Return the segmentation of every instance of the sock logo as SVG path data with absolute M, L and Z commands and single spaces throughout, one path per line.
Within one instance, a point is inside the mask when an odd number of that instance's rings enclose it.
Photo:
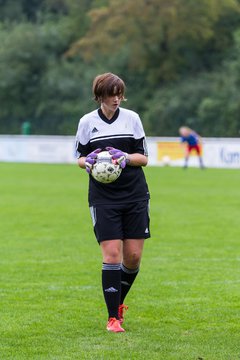
M 106 292 L 112 292 L 110 293 L 118 292 L 118 290 L 113 287 L 110 287 L 110 288 L 103 290 Z

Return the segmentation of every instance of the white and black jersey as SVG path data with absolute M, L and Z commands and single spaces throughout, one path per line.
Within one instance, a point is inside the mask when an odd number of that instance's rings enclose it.
M 80 120 L 76 137 L 76 149 L 78 158 L 84 156 L 84 157 L 97 148 L 104 150 L 109 146 L 116 148 L 128 153 L 138 153 L 148 156 L 144 130 L 138 114 L 128 109 L 118 108 L 111 120 L 107 119 L 100 108 L 83 116 Z M 113 183 L 105 184 L 98 182 L 90 175 L 89 178 L 89 206 L 100 205 L 122 204 L 132 202 L 136 202 L 149 199 L 149 192 L 144 173 L 142 167 L 132 166 L 127 166 L 123 170 L 119 178 Z

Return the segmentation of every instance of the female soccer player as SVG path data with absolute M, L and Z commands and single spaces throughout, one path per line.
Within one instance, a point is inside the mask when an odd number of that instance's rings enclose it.
M 89 205 L 96 238 L 101 248 L 103 260 L 102 267 L 102 288 L 108 312 L 107 330 L 114 332 L 124 332 L 122 325 L 124 312 L 128 307 L 124 304 L 124 300 L 132 285 L 138 273 L 145 239 L 150 237 L 149 224 L 149 192 L 142 166 L 146 166 L 148 162 L 148 155 L 143 127 L 138 114 L 130 110 L 120 107 L 121 101 L 125 100 L 125 85 L 122 79 L 111 73 L 103 73 L 94 79 L 92 88 L 95 100 L 99 103 L 99 108 L 83 116 L 80 120 L 76 137 L 76 144 L 78 156 L 78 165 L 89 173 Z M 113 183 L 104 184 L 96 181 L 91 175 L 91 169 L 97 158 L 99 151 L 108 150 L 114 159 L 119 163 L 123 170 L 119 178 Z
M 200 148 L 201 139 L 199 135 L 193 130 L 188 127 L 182 126 L 184 127 L 180 127 L 179 132 L 179 133 L 181 137 L 181 141 L 182 143 L 186 143 L 185 154 L 185 161 L 184 168 L 188 168 L 188 162 L 190 154 L 192 150 L 195 150 L 198 156 L 199 160 L 199 164 L 201 168 L 204 168 L 203 162 L 201 154 L 201 146 Z

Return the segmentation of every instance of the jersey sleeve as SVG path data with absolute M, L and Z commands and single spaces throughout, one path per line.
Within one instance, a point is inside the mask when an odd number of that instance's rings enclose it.
M 146 156 L 148 156 L 148 152 L 146 138 L 143 126 L 140 118 L 138 114 L 135 114 L 134 131 L 134 144 L 135 148 L 134 152 L 142 154 Z
M 81 119 L 80 119 L 76 136 L 76 157 L 79 158 L 83 156 L 86 156 L 91 152 L 90 141 L 88 126 L 88 124 L 84 117 Z
M 139 153 L 143 155 L 148 156 L 148 151 L 146 139 L 144 136 L 143 138 L 139 139 L 135 139 L 134 142 L 134 148 L 133 152 L 135 153 Z
M 136 139 L 140 139 L 146 136 L 145 135 L 145 134 L 141 120 L 138 114 L 135 114 L 134 121 L 134 138 Z

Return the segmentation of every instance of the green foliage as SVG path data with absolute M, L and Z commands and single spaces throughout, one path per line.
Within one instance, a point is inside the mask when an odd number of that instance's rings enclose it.
M 43 51 L 43 39 L 37 28 L 28 23 L 23 23 L 15 27 L 11 31 L 7 27 L 0 32 L 1 41 L 0 50 L 1 63 L 0 64 L 0 100 L 3 105 L 0 110 L 1 118 L 6 121 L 10 117 L 22 119 L 31 115 L 32 109 L 36 107 L 38 103 L 38 96 L 39 86 L 42 74 L 46 71 L 46 66 L 48 59 L 47 51 Z
M 1 252 L 0 271 L 1 316 L 0 329 L 1 335 L 0 348 L 1 360 L 67 360 L 71 359 L 96 360 L 147 360 L 189 360 L 193 359 L 226 360 L 236 360 L 240 358 L 239 339 L 239 272 L 239 219 L 240 173 L 236 170 L 208 169 L 204 171 L 191 168 L 186 172 L 179 168 L 146 167 L 145 171 L 151 193 L 151 223 L 152 239 L 146 240 L 140 272 L 126 300 L 129 307 L 124 324 L 125 334 L 110 334 L 105 329 L 107 317 L 101 286 L 101 253 L 94 236 L 87 201 L 88 175 L 82 170 L 73 165 L 1 164 L 0 188 L 1 198 L 0 216 Z
M 175 135 L 178 126 L 184 123 L 196 128 L 206 136 L 239 136 L 239 55 L 240 3 L 236 0 L 168 0 L 140 0 L 136 3 L 132 0 L 105 0 L 99 1 L 55 0 L 33 1 L 1 0 L 0 8 L 0 133 L 19 133 L 21 124 L 26 119 L 31 120 L 33 133 L 64 134 L 74 134 L 79 117 L 96 106 L 91 100 L 91 82 L 98 73 L 110 71 L 119 74 L 126 82 L 128 91 L 127 95 L 128 101 L 126 105 L 139 112 L 143 120 L 148 135 Z
M 212 130 L 216 136 L 232 136 L 233 133 L 236 137 L 240 135 L 240 95 L 239 91 L 240 79 L 240 31 L 235 32 L 235 45 L 232 51 L 231 51 L 229 59 L 224 63 L 220 71 L 216 73 L 213 82 L 214 86 L 208 97 L 203 98 L 197 110 L 197 114 L 201 122 L 201 126 L 208 134 Z
M 240 136 L 240 97 L 239 93 L 240 77 L 240 33 L 238 30 L 234 35 L 234 45 L 232 49 L 229 53 L 228 59 L 215 71 L 208 73 L 201 73 L 194 77 L 186 77 L 179 82 L 166 86 L 155 92 L 152 98 L 148 103 L 148 107 L 143 115 L 146 129 L 150 135 L 166 135 L 164 136 L 176 135 L 179 127 L 184 124 L 194 128 L 205 136 Z
M 93 102 L 91 92 L 91 83 L 94 73 L 90 71 L 87 74 L 83 65 L 79 62 L 75 62 L 69 63 L 63 60 L 58 63 L 54 62 L 48 66 L 48 70 L 42 78 L 41 87 L 41 100 L 39 103 L 36 126 L 39 133 L 44 133 L 48 127 L 48 132 L 52 134 L 56 133 L 63 134 L 75 134 L 77 125 L 79 119 L 84 113 L 82 108 L 91 108 Z
M 220 4 L 217 0 L 188 1 L 183 6 L 182 1 L 176 0 L 167 1 L 161 0 L 153 0 L 149 2 L 142 0 L 138 1 L 138 7 L 133 1 L 125 0 L 121 1 L 111 0 L 108 6 L 92 10 L 89 14 L 91 18 L 91 25 L 87 34 L 74 45 L 72 52 L 82 52 L 86 62 L 94 62 L 95 54 L 100 54 L 103 58 L 107 58 L 110 52 L 114 54 L 121 54 L 122 49 L 130 46 L 131 50 L 128 55 L 127 66 L 138 71 L 146 69 L 152 73 L 149 77 L 153 86 L 162 81 L 174 80 L 182 73 L 201 69 L 212 66 L 212 59 L 208 52 L 210 45 L 215 57 L 224 50 L 219 46 L 218 39 L 227 47 L 231 37 L 231 27 L 221 25 L 224 18 L 227 25 L 234 18 L 240 20 L 239 5 L 234 1 L 223 0 Z
M 81 88 L 81 81 L 84 71 L 79 63 L 70 62 L 64 61 L 63 54 L 72 38 L 72 34 L 68 30 L 68 19 L 57 22 L 48 21 L 42 25 L 37 26 L 30 23 L 22 23 L 16 26 L 11 30 L 5 27 L 0 33 L 0 55 L 1 59 L 0 68 L 0 100 L 2 105 L 0 109 L 0 123 L 3 131 L 6 132 L 9 127 L 9 119 L 14 120 L 17 125 L 15 131 L 19 131 L 21 122 L 27 118 L 33 122 L 33 130 L 39 133 L 43 133 L 47 131 L 54 134 L 55 132 L 64 133 L 58 126 L 57 120 L 61 122 L 63 118 L 74 116 L 79 117 L 79 109 L 74 111 L 74 108 L 79 107 L 79 96 L 85 92 Z M 89 97 L 82 96 L 87 100 Z

